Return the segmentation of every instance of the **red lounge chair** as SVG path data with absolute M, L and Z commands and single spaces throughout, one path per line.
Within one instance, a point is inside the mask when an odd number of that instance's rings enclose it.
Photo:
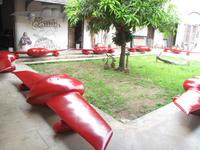
M 173 98 L 173 100 L 174 104 L 184 112 L 187 114 L 191 114 L 190 113 L 199 115 L 200 113 L 200 79 L 199 77 L 196 77 L 189 79 L 184 82 L 183 84 L 183 88 L 187 91 L 180 96 L 177 96 Z
M 136 52 L 136 48 L 128 48 L 128 51 L 131 52 Z
M 86 55 L 92 54 L 93 53 L 93 49 L 82 49 L 82 53 Z
M 192 53 L 200 53 L 198 52 L 193 52 L 185 50 L 183 50 L 175 48 L 164 48 L 164 50 L 162 51 L 166 52 L 170 51 L 176 54 L 179 54 L 183 52 L 187 54 L 185 55 L 190 55 Z
M 180 51 L 182 50 L 173 48 L 169 50 L 172 50 L 170 51 L 176 54 L 180 54 L 182 52 Z
M 127 49 L 131 52 L 142 52 L 140 53 L 150 52 L 151 50 L 152 49 L 146 46 L 137 46 L 135 47 Z
M 26 54 L 31 57 L 42 57 L 47 56 L 47 54 L 51 53 L 52 55 L 56 57 L 59 56 L 59 52 L 64 50 L 49 50 L 45 48 L 30 48 L 32 49 L 28 49 L 27 51 L 18 51 L 14 53 L 19 54 Z
M 95 47 L 93 51 L 95 55 L 96 54 L 103 54 L 108 53 L 108 48 L 106 47 Z
M 16 55 L 13 53 L 12 53 L 5 51 L 1 51 L 0 54 L 0 73 L 6 73 L 14 71 L 16 69 L 15 65 L 12 64 L 12 62 L 16 60 L 18 58 L 17 55 Z
M 56 132 L 63 132 L 71 130 L 75 131 L 88 141 L 96 150 L 105 150 L 112 136 L 112 130 L 110 126 L 106 122 L 87 101 L 83 98 L 84 88 L 83 84 L 79 81 L 65 74 L 51 75 L 43 75 L 36 73 L 28 71 L 13 72 L 18 78 L 22 80 L 23 84 L 19 88 L 23 90 L 30 89 L 27 98 L 27 102 L 33 105 L 45 105 L 52 109 L 56 113 L 63 119 L 55 123 L 53 127 Z
M 137 52 L 147 52 L 151 51 L 151 48 L 150 48 L 146 46 L 137 46 L 136 49 Z
M 93 49 L 82 49 L 82 53 L 86 55 L 93 54 L 91 53 L 98 54 L 113 53 L 115 52 L 115 48 L 103 47 L 96 47 Z
M 115 52 L 115 48 L 110 48 L 108 47 L 107 49 L 107 53 L 114 53 Z
M 176 54 L 181 54 L 179 53 L 183 52 L 183 50 L 175 48 L 164 48 L 164 52 L 166 52 L 170 51 Z

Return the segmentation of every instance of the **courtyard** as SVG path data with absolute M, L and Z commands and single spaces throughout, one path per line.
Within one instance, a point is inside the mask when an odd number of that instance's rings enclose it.
M 199 0 L 186 1 L 176 0 L 151 0 L 147 1 L 135 0 L 45 0 L 0 0 L 0 134 L 0 150 L 114 150 L 200 150 L 199 142 L 200 132 L 200 68 L 200 23 Z
M 5 98 L 0 101 L 0 133 L 1 131 L 0 140 L 1 150 L 36 150 L 81 150 L 88 150 L 93 149 L 82 137 L 74 133 L 56 134 L 51 127 L 59 117 L 52 111 L 49 108 L 32 106 L 26 103 L 26 99 L 22 93 L 18 91 L 17 86 L 22 82 L 11 74 L 0 74 L 0 96 Z M 178 109 L 174 104 L 171 103 L 139 118 L 125 123 L 120 122 L 108 115 L 97 109 L 97 110 L 111 126 L 114 132 L 113 138 L 108 146 L 108 150 L 118 149 L 129 150 L 135 149 L 150 150 L 160 149 L 167 150 L 199 150 L 199 116 L 187 115 Z M 21 63 L 17 63 L 17 70 L 32 70 L 31 68 Z M 96 63 L 102 64 L 102 61 Z M 86 93 L 89 91 L 88 88 Z
M 58 74 L 65 73 L 78 79 L 82 81 L 86 87 L 85 97 L 90 103 L 119 120 L 132 120 L 142 116 L 167 104 L 171 103 L 172 99 L 175 95 L 180 95 L 183 91 L 182 85 L 185 79 L 189 78 L 193 76 L 197 76 L 200 72 L 199 67 L 200 63 L 195 61 L 190 61 L 190 65 L 182 66 L 172 65 L 161 62 L 156 62 L 156 56 L 137 56 L 135 57 L 131 57 L 129 63 L 130 73 L 126 74 L 117 72 L 112 69 L 106 70 L 103 69 L 104 61 L 102 60 L 90 60 L 74 62 L 49 63 L 33 65 L 30 65 L 31 67 L 41 73 L 48 74 Z

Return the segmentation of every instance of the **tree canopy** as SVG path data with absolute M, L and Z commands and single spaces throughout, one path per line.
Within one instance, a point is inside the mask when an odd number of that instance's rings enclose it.
M 70 24 L 74 25 L 80 20 L 87 19 L 89 23 L 89 26 L 92 32 L 97 32 L 103 30 L 109 31 L 110 27 L 114 26 L 116 30 L 115 36 L 113 36 L 113 40 L 115 44 L 121 46 L 121 54 L 120 59 L 119 68 L 123 70 L 125 66 L 125 51 L 126 43 L 132 39 L 132 32 L 136 27 L 147 26 L 151 26 L 155 28 L 159 28 L 159 29 L 164 32 L 169 30 L 165 27 L 166 25 L 177 22 L 175 15 L 174 10 L 170 10 L 167 4 L 169 4 L 170 0 L 69 0 L 66 6 L 66 13 L 68 17 Z

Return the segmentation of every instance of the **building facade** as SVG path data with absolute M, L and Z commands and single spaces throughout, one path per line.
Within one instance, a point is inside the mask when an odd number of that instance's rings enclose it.
M 88 24 L 86 20 L 80 22 L 74 27 L 69 26 L 65 12 L 65 6 L 66 0 L 1 0 L 0 3 L 0 49 L 8 49 L 10 46 L 16 50 L 26 50 L 32 47 L 42 47 L 50 49 L 59 49 L 82 48 L 90 48 L 97 44 L 102 42 L 110 44 L 109 39 L 108 33 L 102 32 L 98 34 L 92 36 L 88 28 Z
M 87 20 L 80 22 L 74 27 L 70 27 L 68 23 L 64 8 L 67 0 L 0 0 L 0 49 L 4 49 L 13 48 L 16 50 L 26 50 L 32 47 L 42 47 L 50 49 L 59 49 L 82 48 L 91 48 L 98 44 L 104 45 L 106 46 L 111 45 L 115 46 L 112 41 L 112 36 L 115 31 L 112 27 L 109 33 L 102 31 L 97 34 L 93 34 L 89 32 Z M 197 0 L 187 0 L 183 2 L 180 0 L 173 0 L 173 3 L 177 5 L 180 18 L 181 18 L 181 22 L 178 27 L 178 30 L 176 38 L 176 46 L 186 49 L 200 49 L 200 38 L 199 34 L 200 30 L 200 11 L 199 7 L 200 2 Z M 135 38 L 132 43 L 133 44 L 128 43 L 126 47 L 137 45 L 146 45 L 147 43 L 146 39 L 147 33 L 147 29 L 145 28 L 141 29 L 139 27 L 135 33 Z M 153 44 L 154 47 L 161 47 L 172 46 L 167 44 L 163 36 L 159 31 L 155 31 L 155 34 Z
M 187 50 L 198 51 L 199 51 L 200 45 L 200 7 L 199 9 L 200 1 L 198 0 L 185 0 L 184 2 L 180 0 L 174 0 L 174 2 L 176 5 L 178 9 L 179 16 L 181 21 L 178 27 L 176 39 L 176 46 Z

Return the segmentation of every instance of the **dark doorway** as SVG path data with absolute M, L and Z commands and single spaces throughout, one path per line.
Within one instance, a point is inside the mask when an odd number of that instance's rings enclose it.
M 75 28 L 75 42 L 76 44 L 80 44 L 80 48 L 83 48 L 83 22 L 80 21 L 80 23 L 79 21 Z
M 14 11 L 14 0 L 3 0 L 3 2 L 0 6 L 0 50 L 6 50 L 10 47 L 14 47 L 14 17 L 9 14 L 12 14 Z
M 80 48 L 83 48 L 83 25 L 84 27 L 83 22 L 78 22 L 76 26 L 74 27 L 69 27 L 68 32 L 68 48 L 78 48 L 77 46 L 78 46 L 77 44 L 79 44 L 79 47 Z

